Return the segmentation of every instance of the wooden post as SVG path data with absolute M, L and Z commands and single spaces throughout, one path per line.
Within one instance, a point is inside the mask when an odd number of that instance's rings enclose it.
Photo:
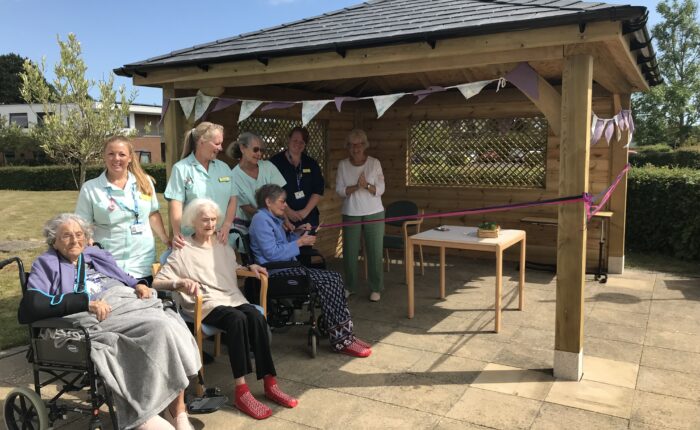
M 611 197 L 609 201 L 609 209 L 614 213 L 609 223 L 608 244 L 608 273 L 622 274 L 624 269 L 625 243 L 626 204 L 627 186 L 627 174 L 621 180 Z M 625 146 L 627 142 L 629 131 L 622 131 L 620 142 L 611 142 L 611 162 L 610 181 L 613 181 L 628 162 L 628 150 Z M 631 98 L 630 94 L 623 94 L 619 95 L 615 94 L 613 97 L 614 114 L 619 113 L 623 109 L 630 109 L 631 103 Z
M 166 148 L 166 161 L 165 159 L 168 179 L 171 173 L 172 167 L 180 158 L 183 143 L 182 138 L 184 134 L 186 120 L 180 107 L 178 102 L 172 98 L 176 97 L 175 91 L 171 85 L 163 88 L 163 99 L 171 99 L 163 119 L 163 129 Z
M 585 207 L 583 201 L 578 203 L 559 206 L 558 214 L 556 307 L 554 377 L 571 380 L 580 380 L 583 370 L 583 314 L 586 259 L 586 246 L 587 224 Z M 593 59 L 590 54 L 568 56 L 564 61 L 562 89 L 562 101 L 559 186 L 559 196 L 581 195 L 588 191 L 589 175 L 589 160 Z

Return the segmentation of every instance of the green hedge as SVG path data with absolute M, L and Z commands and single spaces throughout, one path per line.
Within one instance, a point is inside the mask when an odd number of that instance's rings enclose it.
M 74 177 L 78 175 L 77 167 L 72 174 L 70 166 L 15 166 L 0 168 L 0 189 L 40 191 L 75 190 L 77 189 Z M 164 192 L 166 184 L 166 169 L 165 164 L 149 164 L 143 166 L 147 173 L 156 179 L 156 192 Z M 99 176 L 105 168 L 101 165 L 89 166 L 85 175 L 88 180 Z
M 659 149 L 657 150 L 639 148 L 637 154 L 630 154 L 630 164 L 637 167 L 641 167 L 650 164 L 659 167 L 678 167 L 685 168 L 700 169 L 700 151 L 697 147 L 680 149 L 673 151 L 668 151 L 660 145 L 653 145 Z
M 650 252 L 672 255 L 685 260 L 700 260 L 700 171 L 692 169 L 673 169 L 648 166 L 631 169 L 628 184 L 626 235 L 626 248 L 633 251 Z

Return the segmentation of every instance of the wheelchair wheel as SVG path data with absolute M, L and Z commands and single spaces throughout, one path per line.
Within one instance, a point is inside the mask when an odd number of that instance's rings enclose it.
M 46 407 L 40 396 L 32 390 L 24 387 L 16 387 L 6 396 L 4 408 L 5 423 L 8 430 L 22 430 L 26 429 L 45 430 L 49 428 L 49 419 Z
M 318 342 L 318 338 L 316 334 L 312 329 L 309 330 L 309 336 L 308 334 L 309 339 L 310 353 L 312 358 L 316 358 L 317 354 Z

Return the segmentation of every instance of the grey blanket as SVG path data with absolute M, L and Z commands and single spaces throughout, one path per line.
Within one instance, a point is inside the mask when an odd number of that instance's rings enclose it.
M 91 357 L 98 372 L 113 395 L 120 428 L 134 428 L 162 411 L 189 384 L 189 377 L 196 374 L 201 364 L 195 340 L 180 317 L 171 310 L 164 310 L 161 301 L 155 298 L 141 300 L 136 297 L 133 289 L 128 287 L 115 287 L 108 290 L 102 298 L 112 307 L 112 311 L 104 321 L 98 322 L 93 313 L 83 312 L 66 317 L 77 320 L 88 329 L 92 342 Z

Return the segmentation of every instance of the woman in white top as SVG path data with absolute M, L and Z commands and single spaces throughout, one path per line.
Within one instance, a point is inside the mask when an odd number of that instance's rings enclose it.
M 340 161 L 336 176 L 336 191 L 344 200 L 342 208 L 343 222 L 353 222 L 379 220 L 384 219 L 384 208 L 380 197 L 385 191 L 384 177 L 379 159 L 368 156 L 365 151 L 369 146 L 366 133 L 362 130 L 356 129 L 350 132 L 346 140 L 349 158 Z M 382 256 L 384 229 L 384 222 L 375 222 L 361 225 L 351 225 L 343 227 L 343 254 L 345 274 L 346 296 L 356 292 L 358 275 L 357 262 L 360 246 L 360 236 L 364 233 L 368 270 L 368 281 L 371 292 L 370 301 L 379 302 L 383 288 L 383 277 Z
M 120 268 L 135 278 L 144 280 L 150 285 L 151 279 L 151 266 L 155 259 L 154 233 L 165 244 L 170 244 L 159 210 L 159 206 L 152 178 L 144 172 L 140 165 L 131 140 L 122 136 L 115 136 L 105 141 L 103 151 L 105 170 L 99 177 L 85 182 L 81 189 L 75 212 L 93 225 L 95 229 L 94 240 L 112 254 Z

